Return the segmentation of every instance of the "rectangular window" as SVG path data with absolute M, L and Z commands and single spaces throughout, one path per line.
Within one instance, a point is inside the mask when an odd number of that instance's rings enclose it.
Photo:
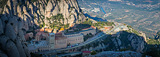
M 51 37 L 54 37 L 54 35 L 51 35 Z

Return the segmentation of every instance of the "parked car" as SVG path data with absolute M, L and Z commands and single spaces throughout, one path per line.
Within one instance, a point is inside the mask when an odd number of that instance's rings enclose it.
M 80 44 L 78 43 L 73 45 L 72 46 L 72 47 L 77 46 Z
M 74 45 L 78 46 L 80 44 L 78 43 Z
M 73 47 L 71 46 L 67 46 L 67 48 Z

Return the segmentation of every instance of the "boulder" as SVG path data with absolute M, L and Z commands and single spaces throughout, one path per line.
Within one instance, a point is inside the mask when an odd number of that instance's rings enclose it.
M 19 30 L 19 34 L 17 35 L 19 35 L 19 39 L 23 42 L 24 41 L 26 41 L 24 35 L 24 34 L 22 30 Z
M 16 46 L 18 49 L 20 56 L 21 57 L 26 57 L 26 55 L 22 45 L 19 39 L 16 39 Z
M 0 50 L 0 57 L 8 57 L 4 52 Z
M 5 50 L 7 48 L 5 47 L 7 40 L 8 42 L 9 38 L 3 35 L 4 36 L 0 36 L 0 42 L 2 50 Z
M 6 24 L 7 22 L 8 24 L 8 16 L 7 18 L 4 14 L 3 16 L 0 17 L 2 18 L 0 18 L 2 22 L 3 30 L 5 28 Z
M 15 33 L 18 34 L 18 21 L 16 20 L 20 19 L 16 16 L 12 16 L 14 17 L 9 18 L 8 24 L 10 24 L 13 28 Z
M 19 47 L 18 49 L 15 44 L 13 43 L 15 42 L 9 41 L 6 43 L 6 48 L 7 50 L 6 51 L 9 57 L 20 57 L 20 55 L 18 51 Z
M 6 53 L 9 57 L 20 57 L 19 54 L 18 50 L 14 42 L 12 42 L 9 38 L 9 37 L 4 36 L 0 36 L 0 43 L 2 47 L 3 51 L 4 49 Z
M 3 25 L 1 19 L 0 20 L 0 35 L 4 33 L 3 29 Z
M 26 44 L 22 43 L 22 45 L 24 48 L 25 53 L 27 57 L 31 57 L 30 54 L 30 52 L 29 52 L 27 47 Z
M 103 51 L 105 52 L 101 52 L 95 55 L 89 57 L 109 57 L 107 56 L 112 57 L 142 57 L 142 54 L 137 52 L 129 51 L 115 52 L 117 51 Z
M 12 39 L 14 41 L 15 41 L 17 36 L 15 31 L 13 27 L 14 26 L 8 23 L 6 26 L 5 35 Z

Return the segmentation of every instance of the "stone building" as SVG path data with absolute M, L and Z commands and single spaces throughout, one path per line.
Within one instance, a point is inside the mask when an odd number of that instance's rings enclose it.
M 41 40 L 43 41 L 39 41 L 38 43 L 33 42 L 35 41 L 30 42 L 32 43 L 28 45 L 28 48 L 29 52 L 33 53 L 46 50 L 50 50 L 50 45 L 49 47 L 48 41 Z
M 62 48 L 65 48 L 69 45 L 74 45 L 75 44 L 84 42 L 83 36 L 89 34 L 90 33 L 94 35 L 96 34 L 96 29 L 93 29 L 96 27 L 87 27 L 89 28 L 82 29 L 82 31 L 72 33 L 66 34 L 65 35 L 64 31 L 56 33 L 57 34 L 52 33 L 48 33 L 44 31 L 50 31 L 50 32 L 53 30 L 46 29 L 42 30 L 44 29 L 37 30 L 36 29 L 37 33 L 35 37 L 35 41 L 38 41 L 38 44 L 34 43 L 36 42 L 32 43 L 34 46 L 32 47 L 30 47 L 31 52 L 37 52 L 37 50 L 40 51 L 46 50 L 50 50 Z
M 31 32 L 26 34 L 25 35 L 25 39 L 28 40 L 30 39 L 28 38 L 33 38 L 33 33 Z
M 55 34 L 53 33 L 49 33 L 49 45 L 51 49 L 54 49 L 55 45 L 54 47 L 55 44 L 54 41 L 55 43 Z
M 44 40 L 48 40 L 48 38 L 49 34 L 44 32 L 37 32 L 36 36 L 35 34 L 35 38 L 37 41 Z
M 79 43 L 84 42 L 83 37 L 83 35 L 79 33 L 77 34 L 72 34 L 66 35 L 62 32 L 58 33 L 56 33 L 55 36 L 55 49 L 60 48 L 64 48 L 68 46 L 66 45 L 73 45 Z
M 67 37 L 63 36 L 61 32 L 60 33 L 56 33 L 55 36 L 55 49 L 62 48 L 68 47 L 67 46 Z
M 68 45 L 72 45 L 77 43 L 81 43 L 84 42 L 83 35 L 82 34 L 75 36 L 71 36 L 67 37 L 67 43 Z

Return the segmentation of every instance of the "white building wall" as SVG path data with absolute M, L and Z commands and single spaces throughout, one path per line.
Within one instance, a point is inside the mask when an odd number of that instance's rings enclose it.
M 90 33 L 93 35 L 97 34 L 96 33 L 96 31 L 97 30 L 93 29 L 91 30 L 80 32 L 81 33 L 84 35 L 86 35 Z
M 54 44 L 55 40 L 55 34 L 53 33 L 49 33 L 49 44 L 52 50 L 53 48 L 54 50 L 54 48 L 55 42 Z
M 83 37 L 83 35 L 81 35 L 77 36 L 67 37 L 67 43 L 71 45 L 78 43 L 84 42 Z

